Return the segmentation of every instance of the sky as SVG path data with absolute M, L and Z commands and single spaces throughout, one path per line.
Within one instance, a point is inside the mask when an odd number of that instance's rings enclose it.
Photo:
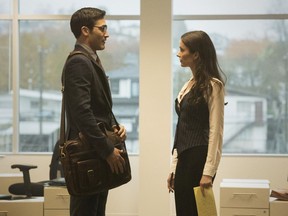
M 202 1 L 196 0 L 174 0 L 173 8 L 174 14 L 178 15 L 191 14 L 198 14 L 196 15 L 203 14 L 249 14 L 282 13 L 287 12 L 288 6 L 288 0 L 200 0 Z M 280 7 L 277 5 L 281 5 Z

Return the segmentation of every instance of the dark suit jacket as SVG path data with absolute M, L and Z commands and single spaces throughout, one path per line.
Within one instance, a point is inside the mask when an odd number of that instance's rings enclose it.
M 110 143 L 108 141 L 96 123 L 103 122 L 106 126 L 112 130 L 111 126 L 115 124 L 111 114 L 111 110 L 107 102 L 108 100 L 112 109 L 112 103 L 111 94 L 108 81 L 105 73 L 103 69 L 89 54 L 81 45 L 75 45 L 74 51 L 80 51 L 85 53 L 92 58 L 90 58 L 82 54 L 77 54 L 69 57 L 64 67 L 65 73 L 65 78 L 62 74 L 62 83 L 64 81 L 65 90 L 64 88 L 66 110 L 67 126 L 68 139 L 77 137 L 80 131 L 82 132 L 88 141 L 99 153 L 104 159 L 113 152 L 114 146 Z M 104 97 L 104 92 L 106 93 L 107 99 Z

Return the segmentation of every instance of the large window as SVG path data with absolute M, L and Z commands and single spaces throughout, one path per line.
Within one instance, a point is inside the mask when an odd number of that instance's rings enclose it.
M 184 83 L 191 75 L 190 71 L 180 67 L 176 54 L 179 44 L 180 37 L 185 31 L 204 30 L 211 36 L 217 51 L 219 63 L 227 76 L 225 101 L 229 103 L 225 108 L 224 139 L 223 153 L 278 154 L 288 154 L 288 72 L 287 67 L 288 45 L 288 5 L 287 1 L 256 0 L 247 2 L 222 0 L 217 2 L 212 0 L 198 1 L 191 1 L 191 11 L 187 11 L 188 7 L 183 7 L 185 0 L 181 0 L 174 3 L 174 36 L 173 46 L 175 50 L 174 55 L 174 98 Z M 173 121 L 176 122 L 176 114 Z
M 60 106 L 61 108 L 60 77 L 65 59 L 74 46 L 75 40 L 69 28 L 69 20 L 72 13 L 82 7 L 98 7 L 106 10 L 110 36 L 105 51 L 99 53 L 111 83 L 114 102 L 114 111 L 119 121 L 126 126 L 128 133 L 127 145 L 131 153 L 138 153 L 138 125 L 139 69 L 138 65 L 139 49 L 140 0 L 101 0 L 97 1 L 89 0 L 80 1 L 76 0 L 0 0 L 0 53 L 1 57 L 0 102 L 0 152 L 50 152 L 59 136 Z M 228 79 L 226 85 L 226 100 L 228 104 L 225 108 L 224 153 L 288 154 L 288 148 L 288 49 L 287 45 L 288 33 L 288 4 L 286 0 L 253 0 L 249 1 L 207 0 L 200 1 L 192 0 L 176 0 L 173 7 L 173 58 L 174 86 L 173 97 L 175 98 L 183 83 L 192 75 L 190 71 L 180 67 L 176 54 L 180 37 L 184 32 L 199 29 L 206 31 L 211 37 L 216 47 L 220 64 Z M 177 120 L 174 114 L 174 126 Z
M 139 1 L 131 0 L 125 0 L 126 4 L 130 1 L 135 10 L 117 7 L 120 3 L 114 0 L 96 1 L 74 1 L 43 1 L 19 0 L 19 10 L 13 13 L 19 13 L 19 16 L 6 17 L 0 18 L 1 75 L 0 84 L 0 152 L 51 152 L 56 142 L 59 138 L 59 132 L 61 109 L 61 74 L 66 57 L 73 49 L 76 40 L 70 30 L 69 22 L 71 14 L 79 8 L 91 6 L 106 9 L 109 38 L 104 51 L 99 52 L 102 62 L 111 82 L 115 86 L 112 90 L 114 101 L 113 110 L 119 122 L 127 128 L 128 134 L 127 147 L 130 153 L 138 153 L 138 100 L 139 94 L 135 94 L 135 85 L 138 89 L 139 77 L 138 61 L 139 51 Z M 15 69 L 10 66 L 14 57 L 16 64 Z M 6 11 L 0 11 L 4 15 L 10 11 L 9 3 Z M 118 15 L 125 13 L 125 17 Z M 17 21 L 11 17 L 18 17 Z M 11 50 L 17 51 L 13 54 Z

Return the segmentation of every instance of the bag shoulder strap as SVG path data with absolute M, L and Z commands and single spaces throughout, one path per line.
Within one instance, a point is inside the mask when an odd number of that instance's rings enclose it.
M 69 58 L 75 55 L 80 54 L 85 56 L 92 61 L 92 56 L 88 54 L 81 51 L 72 51 L 68 56 L 65 62 L 65 64 L 62 73 L 62 90 L 61 88 L 62 96 L 62 103 L 61 114 L 60 133 L 60 145 L 63 145 L 64 143 L 67 139 L 67 137 L 65 137 L 65 93 L 64 95 L 65 87 L 65 74 L 66 64 Z M 114 120 L 116 124 L 116 126 L 119 130 L 119 124 L 113 112 L 107 96 L 105 92 L 103 87 L 102 86 L 102 91 L 107 102 L 109 109 L 110 113 L 111 113 Z

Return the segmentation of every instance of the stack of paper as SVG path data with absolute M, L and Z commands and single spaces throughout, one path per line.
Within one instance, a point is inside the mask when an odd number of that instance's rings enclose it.
M 198 216 L 217 216 L 217 212 L 216 208 L 214 195 L 212 187 L 208 188 L 204 190 L 204 197 L 201 191 L 200 187 L 194 187 L 194 191 L 195 195 L 197 208 L 198 212 Z
M 288 190 L 286 189 L 278 189 L 276 190 L 272 190 L 270 196 L 273 197 L 274 197 L 280 200 L 288 201 Z

